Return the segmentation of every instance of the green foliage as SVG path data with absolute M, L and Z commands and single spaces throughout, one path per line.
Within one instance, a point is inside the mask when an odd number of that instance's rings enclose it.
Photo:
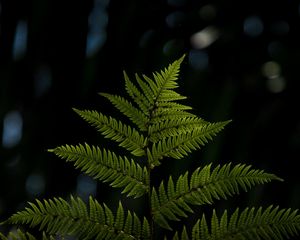
M 148 182 L 148 172 L 145 166 L 142 168 L 139 164 L 134 162 L 134 160 L 129 161 L 126 157 L 121 157 L 110 151 L 105 149 L 101 150 L 98 146 L 89 146 L 88 144 L 82 145 L 80 144 L 76 146 L 69 146 L 69 145 L 58 147 L 52 150 L 49 150 L 67 161 L 74 162 L 74 166 L 94 178 L 106 182 L 110 182 L 111 187 L 124 187 L 123 193 L 127 193 L 127 196 L 139 197 L 149 191 Z
M 194 213 L 189 205 L 197 205 L 212 204 L 214 199 L 220 200 L 222 198 L 227 200 L 227 196 L 231 196 L 239 193 L 240 188 L 246 191 L 255 185 L 269 182 L 272 180 L 280 180 L 279 178 L 272 174 L 265 173 L 264 171 L 251 169 L 251 166 L 241 165 L 236 165 L 231 170 L 231 164 L 226 164 L 223 166 L 218 166 L 211 171 L 211 165 L 208 165 L 202 168 L 198 168 L 191 174 L 190 181 L 188 178 L 188 172 L 180 176 L 175 184 L 170 175 L 166 188 L 163 182 L 161 182 L 158 191 L 153 187 L 151 198 L 152 209 L 155 223 L 156 221 L 160 226 L 171 230 L 167 220 L 179 221 L 178 217 L 187 217 L 186 212 Z
M 246 208 L 240 213 L 238 207 L 233 214 L 229 218 L 226 209 L 219 219 L 214 209 L 209 226 L 206 219 L 206 216 L 203 214 L 202 218 L 198 220 L 193 227 L 190 235 L 193 240 L 230 240 L 234 239 L 243 240 L 243 239 L 258 240 L 264 239 L 281 240 L 291 237 L 297 236 L 300 229 L 299 222 L 300 224 L 300 215 L 297 214 L 298 210 L 284 209 L 279 210 L 278 206 L 274 208 L 272 205 L 264 210 L 261 207 L 257 209 L 253 208 Z M 174 239 L 188 239 L 185 227 L 184 227 L 180 238 L 178 237 L 178 233 L 175 234 Z
M 213 167 L 211 164 L 202 166 L 191 172 L 187 171 L 175 180 L 170 175 L 167 182 L 162 181 L 159 185 L 153 184 L 151 173 L 166 159 L 182 159 L 193 151 L 201 148 L 216 136 L 230 121 L 226 121 L 211 123 L 189 112 L 193 108 L 177 102 L 186 98 L 175 91 L 178 86 L 178 76 L 183 57 L 175 61 L 162 71 L 153 73 L 152 77 L 135 75 L 137 85 L 133 83 L 124 71 L 125 87 L 130 99 L 121 96 L 104 93 L 99 94 L 111 102 L 116 109 L 125 115 L 134 126 L 128 125 L 123 121 L 119 120 L 95 110 L 73 110 L 89 124 L 97 129 L 104 137 L 112 140 L 128 151 L 131 155 L 127 156 L 120 156 L 111 150 L 87 144 L 69 145 L 59 146 L 49 151 L 71 163 L 78 169 L 97 180 L 106 183 L 113 187 L 122 189 L 122 193 L 129 197 L 137 198 L 142 197 L 147 198 L 144 208 L 148 210 L 148 214 L 141 218 L 134 211 L 125 210 L 121 202 L 115 212 L 106 205 L 99 202 L 90 196 L 88 204 L 79 198 L 72 197 L 69 201 L 59 198 L 47 200 L 37 200 L 22 211 L 16 213 L 2 224 L 30 225 L 28 227 L 38 227 L 39 231 L 44 231 L 43 240 L 57 236 L 63 237 L 74 236 L 78 239 L 154 239 L 156 230 L 165 233 L 172 229 L 172 221 L 180 221 L 193 213 L 193 206 L 198 205 L 212 205 L 216 200 L 227 199 L 260 184 L 264 184 L 274 180 L 283 181 L 273 174 L 267 173 L 262 170 L 253 169 L 250 165 L 240 164 L 234 165 L 230 163 Z M 300 228 L 300 216 L 296 210 L 275 208 L 271 206 L 266 209 L 247 208 L 240 213 L 238 207 L 229 218 L 226 210 L 220 218 L 217 217 L 216 210 L 212 209 L 212 217 L 208 218 L 204 213 L 197 221 L 193 228 L 183 226 L 182 231 L 173 233 L 173 239 L 217 240 L 226 239 L 272 239 L 279 240 L 298 235 Z M 0 234 L 0 239 L 35 239 L 32 235 L 19 231 L 9 233 L 8 238 Z
M 99 239 L 103 237 L 106 239 L 149 239 L 149 223 L 145 218 L 142 223 L 139 219 L 136 214 L 129 212 L 125 214 L 122 204 L 120 202 L 115 217 L 113 213 L 105 204 L 101 205 L 91 197 L 89 199 L 89 207 L 79 198 L 76 199 L 71 197 L 70 203 L 61 198 L 55 198 L 52 200 L 45 200 L 42 202 L 36 199 L 36 203 L 29 203 L 30 207 L 11 216 L 7 221 L 7 223 L 16 224 L 28 224 L 32 227 L 39 226 L 39 230 L 45 230 L 48 234 L 70 235 L 74 235 L 81 239 Z
M 18 229 L 16 231 L 12 231 L 7 234 L 7 236 L 6 236 L 1 233 L 0 234 L 0 240 L 38 240 L 33 235 L 27 232 L 25 234 L 22 230 Z M 56 239 L 52 236 L 48 236 L 44 233 L 43 232 L 42 240 L 54 240 Z

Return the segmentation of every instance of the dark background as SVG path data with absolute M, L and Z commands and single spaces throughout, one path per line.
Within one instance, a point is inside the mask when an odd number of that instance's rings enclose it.
M 0 211 L 1 221 L 22 207 L 29 199 L 61 196 L 68 197 L 71 193 L 85 197 L 90 193 L 113 205 L 117 201 L 113 194 L 119 194 L 118 190 L 111 191 L 106 185 L 98 184 L 46 150 L 62 144 L 93 143 L 113 147 L 113 143 L 104 140 L 72 111 L 72 107 L 100 110 L 105 113 L 115 116 L 110 105 L 96 93 L 105 92 L 124 94 L 123 87 L 122 70 L 126 70 L 131 78 L 135 72 L 148 74 L 165 66 L 184 54 L 188 54 L 183 63 L 179 81 L 181 93 L 189 97 L 186 103 L 194 107 L 194 113 L 209 121 L 234 120 L 230 125 L 202 150 L 195 152 L 186 159 L 165 162 L 161 168 L 168 172 L 156 174 L 165 179 L 171 171 L 175 176 L 184 171 L 212 161 L 216 164 L 229 162 L 246 163 L 273 173 L 285 179 L 284 183 L 276 182 L 252 190 L 248 193 L 224 202 L 220 207 L 233 205 L 244 206 L 267 206 L 271 204 L 296 208 L 300 207 L 299 155 L 300 143 L 299 95 L 300 57 L 299 37 L 300 23 L 300 1 L 230 1 L 170 0 L 166 1 L 126 0 L 65 1 L 51 0 L 0 0 Z

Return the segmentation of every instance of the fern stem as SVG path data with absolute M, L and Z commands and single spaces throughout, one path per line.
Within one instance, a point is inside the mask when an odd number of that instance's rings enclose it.
M 147 154 L 146 153 L 146 158 L 148 174 L 148 190 L 149 188 L 148 195 L 149 212 L 149 216 L 150 234 L 150 240 L 153 240 L 154 238 L 154 224 L 153 215 L 154 217 L 151 201 L 151 171 L 153 167 L 151 162 Z M 149 115 L 149 121 L 146 127 L 147 127 L 147 141 L 145 147 L 146 150 L 149 146 L 150 142 L 150 136 L 149 131 L 150 133 L 151 124 L 154 114 L 154 112 L 156 108 L 157 99 L 155 99 L 155 100 L 152 107 L 150 108 Z
M 153 215 L 153 211 L 151 205 L 151 186 L 150 188 L 151 184 L 151 166 L 149 162 L 148 164 L 148 168 L 149 176 L 148 180 L 149 186 L 148 196 L 149 212 L 150 220 L 149 218 L 150 230 L 150 240 L 152 240 L 154 235 L 154 228 Z
M 148 179 L 148 188 L 149 190 L 147 195 L 148 195 L 149 216 L 150 234 L 150 240 L 153 240 L 154 238 L 154 226 L 153 215 L 153 211 L 151 203 L 151 172 L 152 168 L 151 163 L 147 155 L 146 159 L 147 163 Z M 146 148 L 149 144 L 149 140 L 147 140 Z

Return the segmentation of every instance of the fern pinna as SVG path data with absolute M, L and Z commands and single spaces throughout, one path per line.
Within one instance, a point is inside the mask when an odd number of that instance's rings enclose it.
M 146 195 L 149 200 L 150 213 L 144 217 L 138 216 L 133 211 L 125 210 L 121 202 L 115 210 L 111 210 L 107 205 L 100 203 L 91 196 L 87 204 L 79 198 L 72 197 L 67 201 L 61 198 L 57 198 L 30 203 L 26 209 L 13 215 L 3 223 L 14 224 L 27 224 L 31 227 L 38 227 L 43 233 L 43 239 L 54 239 L 58 236 L 73 236 L 77 239 L 154 239 L 155 231 L 161 228 L 159 233 L 166 233 L 166 236 L 157 236 L 162 239 L 169 237 L 173 239 L 218 240 L 231 239 L 285 239 L 298 235 L 300 228 L 300 216 L 296 210 L 286 209 L 270 206 L 266 208 L 247 208 L 243 210 L 236 209 L 231 215 L 226 211 L 220 215 L 213 208 L 211 218 L 204 214 L 196 221 L 194 226 L 182 226 L 181 231 L 174 231 L 171 235 L 173 221 L 179 221 L 193 213 L 193 205 L 211 205 L 217 200 L 224 199 L 248 190 L 257 185 L 281 179 L 274 175 L 244 164 L 234 165 L 230 163 L 216 166 L 208 165 L 199 167 L 192 172 L 185 172 L 176 179 L 170 176 L 166 182 L 162 182 L 156 186 L 151 180 L 151 172 L 161 164 L 165 158 L 181 159 L 203 146 L 225 127 L 230 121 L 211 123 L 191 113 L 191 107 L 177 102 L 187 98 L 176 92 L 179 69 L 184 57 L 175 61 L 162 71 L 153 73 L 152 77 L 135 75 L 136 83 L 132 82 L 124 71 L 125 88 L 131 100 L 120 96 L 104 93 L 99 94 L 106 98 L 134 124 L 129 126 L 117 119 L 94 110 L 85 110 L 73 109 L 77 114 L 94 127 L 105 137 L 115 142 L 130 153 L 128 156 L 121 156 L 108 149 L 87 144 L 69 145 L 60 146 L 50 150 L 59 157 L 73 163 L 75 167 L 95 179 L 106 183 L 115 188 L 121 188 L 123 193 L 128 197 L 138 198 Z M 36 239 L 32 235 L 19 230 L 6 236 L 1 234 L 0 239 Z

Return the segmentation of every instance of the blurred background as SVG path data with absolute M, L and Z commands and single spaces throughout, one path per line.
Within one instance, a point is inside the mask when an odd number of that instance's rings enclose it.
M 186 53 L 179 81 L 181 87 L 179 92 L 189 97 L 185 103 L 194 107 L 193 112 L 209 121 L 220 121 L 232 119 L 232 123 L 204 148 L 181 160 L 169 160 L 162 165 L 162 170 L 154 173 L 165 180 L 171 171 L 174 176 L 208 162 L 219 164 L 230 162 L 251 164 L 256 168 L 262 168 L 285 179 L 284 183 L 274 182 L 222 203 L 219 208 L 235 205 L 266 206 L 270 204 L 296 208 L 300 207 L 299 155 L 300 143 L 299 94 L 300 60 L 299 34 L 300 26 L 300 1 L 282 0 L 275 1 L 169 0 L 159 1 L 151 0 L 97 0 L 91 1 L 25 0 L 0 0 L 0 215 L 2 220 L 23 207 L 27 201 L 37 198 L 78 195 L 84 198 L 91 194 L 113 205 L 119 196 L 119 190 L 112 190 L 106 185 L 100 184 L 83 175 L 70 164 L 47 152 L 47 149 L 63 144 L 74 144 L 86 142 L 116 149 L 114 143 L 104 140 L 72 111 L 72 107 L 98 110 L 109 115 L 120 117 L 118 113 L 114 113 L 109 103 L 96 93 L 107 92 L 125 95 L 122 71 L 126 70 L 132 80 L 135 72 L 148 74 L 165 66 Z

